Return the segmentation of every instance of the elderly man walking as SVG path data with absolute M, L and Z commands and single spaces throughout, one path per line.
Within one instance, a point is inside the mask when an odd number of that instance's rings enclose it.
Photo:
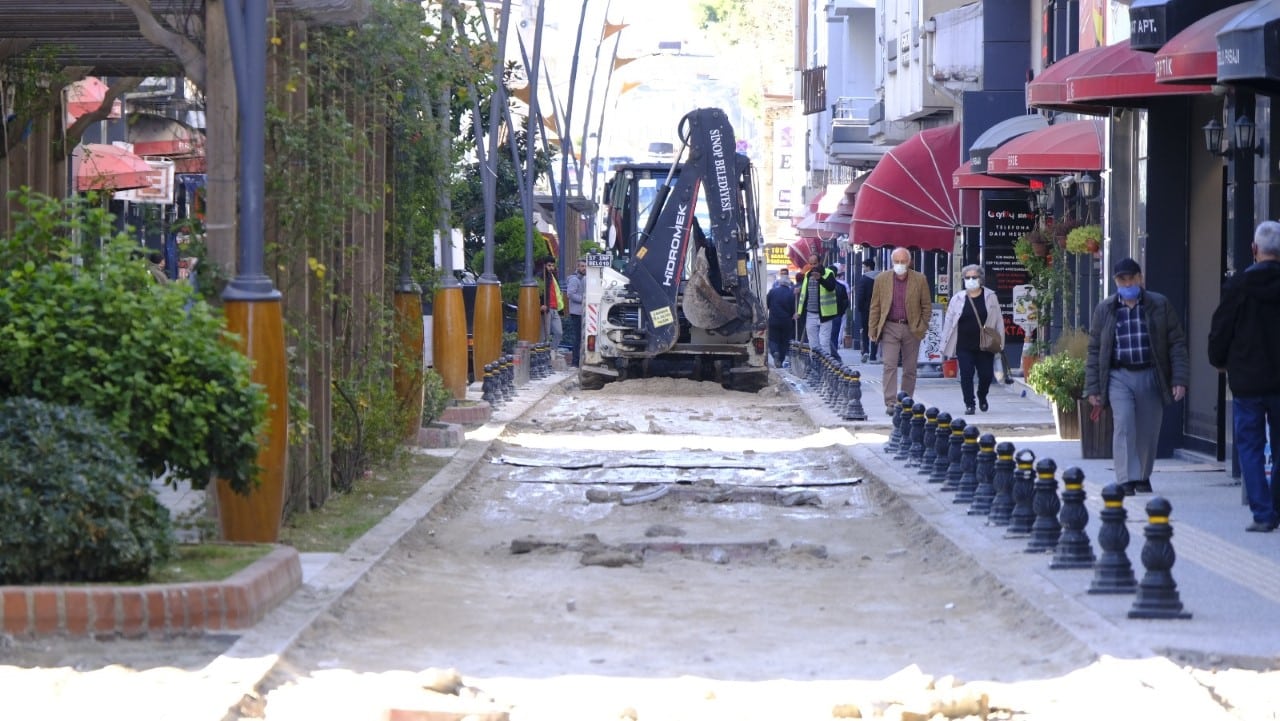
M 1116 480 L 1127 495 L 1152 492 L 1151 477 L 1165 407 L 1184 398 L 1189 377 L 1189 354 L 1184 331 L 1178 314 L 1166 296 L 1144 289 L 1141 267 L 1131 258 L 1123 258 L 1115 264 L 1113 273 L 1118 291 L 1101 301 L 1092 314 L 1086 364 L 1085 393 L 1093 407 L 1111 405 L 1114 420 L 1113 455 Z
M 928 281 L 922 273 L 912 269 L 910 252 L 905 248 L 897 248 L 891 254 L 892 272 L 879 273 L 873 284 L 869 313 L 869 339 L 876 343 L 883 363 L 883 390 L 886 412 L 892 413 L 897 400 L 899 359 L 902 365 L 901 391 L 914 396 L 917 377 L 918 358 L 920 345 L 926 334 L 931 314 L 931 305 Z

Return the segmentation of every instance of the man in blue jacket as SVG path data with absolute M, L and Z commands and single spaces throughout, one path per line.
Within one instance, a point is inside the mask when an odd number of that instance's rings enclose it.
M 1212 317 L 1207 356 L 1213 366 L 1226 372 L 1233 399 L 1233 440 L 1239 457 L 1244 486 L 1253 521 L 1245 530 L 1253 532 L 1269 532 L 1280 526 L 1280 481 L 1273 472 L 1269 484 L 1266 476 L 1267 464 L 1272 462 L 1264 452 L 1269 439 L 1272 449 L 1280 448 L 1280 375 L 1275 371 L 1280 365 L 1280 223 L 1266 220 L 1256 228 L 1252 248 L 1255 262 L 1227 283 L 1221 303 Z
M 768 340 L 770 356 L 774 359 L 774 367 L 783 368 L 786 360 L 786 355 L 794 333 L 795 294 L 785 268 L 779 274 L 777 281 L 766 296 L 766 302 L 768 310 Z

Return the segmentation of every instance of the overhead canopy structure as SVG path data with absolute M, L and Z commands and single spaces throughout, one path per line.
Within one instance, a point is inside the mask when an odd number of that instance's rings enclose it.
M 191 157 L 202 155 L 204 148 L 204 137 L 201 132 L 175 119 L 151 113 L 131 113 L 128 126 L 128 137 L 134 148 L 134 153 L 140 156 Z
M 1160 84 L 1155 81 L 1155 59 L 1153 54 L 1132 49 L 1127 39 L 1109 46 L 1090 48 L 1070 55 L 1051 66 L 1027 85 L 1027 102 L 1032 107 L 1058 111 L 1107 116 L 1111 106 L 1143 107 L 1156 97 L 1208 93 L 1211 89 L 1206 85 L 1178 85 Z
M 959 191 L 953 187 L 952 172 L 960 158 L 960 125 L 954 124 L 922 131 L 890 150 L 868 175 L 857 194 L 851 224 L 851 241 L 872 247 L 899 246 L 950 252 L 953 248 L 960 219 Z
M 1022 190 L 1028 187 L 1027 183 L 1019 179 L 995 176 L 973 170 L 971 162 L 965 161 L 952 172 L 952 187 L 963 190 L 986 190 L 1007 189 Z
M 153 168 L 147 161 L 126 149 L 116 145 L 100 144 L 84 144 L 76 147 L 73 153 L 73 157 L 76 191 L 81 192 L 94 190 L 105 191 L 117 191 L 151 186 L 153 182 Z
M 992 174 L 1029 176 L 1036 175 L 1053 175 L 1079 171 L 1100 171 L 1104 166 L 1103 143 L 1104 121 L 1100 119 L 1085 119 L 1056 124 L 1009 141 L 994 152 L 988 160 L 988 172 Z
M 1220 83 L 1245 86 L 1268 95 L 1280 94 L 1280 0 L 1257 0 L 1229 21 L 1217 34 L 1217 78 Z
M 1188 83 L 1199 84 L 1216 82 L 1217 76 L 1217 34 L 1227 23 L 1253 3 L 1245 2 L 1222 9 L 1198 20 L 1174 36 L 1155 53 L 1155 78 L 1158 83 Z
M 998 122 L 979 135 L 969 147 L 969 163 L 973 172 L 980 173 L 985 172 L 987 158 L 996 149 L 1013 138 L 1047 127 L 1048 123 L 1044 116 L 1038 113 L 1018 115 Z
M 89 76 L 71 83 L 65 88 L 66 116 L 66 121 L 68 125 L 87 113 L 97 110 L 103 103 L 109 90 L 108 85 L 98 78 L 93 76 Z M 113 102 L 108 119 L 119 119 L 122 115 L 122 102 L 118 99 Z

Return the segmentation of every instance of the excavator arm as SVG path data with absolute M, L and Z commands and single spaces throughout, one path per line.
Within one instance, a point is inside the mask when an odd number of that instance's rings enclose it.
M 671 348 L 679 334 L 677 301 L 691 325 L 728 333 L 759 320 L 759 301 L 752 293 L 746 277 L 750 244 L 758 237 L 749 161 L 736 153 L 735 133 L 724 112 L 716 107 L 693 110 L 682 118 L 679 129 L 684 148 L 676 160 L 679 170 L 674 186 L 669 182 L 676 165 L 659 191 L 635 253 L 623 271 L 640 301 L 648 353 L 658 354 Z M 705 189 L 710 228 L 701 230 L 694 216 L 699 196 Z M 697 245 L 687 289 L 680 295 L 692 242 Z M 727 301 L 721 293 L 732 294 L 734 301 Z

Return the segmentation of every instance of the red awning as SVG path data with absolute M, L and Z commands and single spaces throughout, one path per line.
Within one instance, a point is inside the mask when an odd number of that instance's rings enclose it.
M 959 219 L 959 191 L 952 186 L 951 169 L 960 156 L 960 125 L 951 125 L 922 131 L 887 152 L 867 177 L 857 195 L 851 225 L 851 238 L 856 243 L 873 247 L 894 246 L 916 247 L 922 250 L 953 251 Z
M 83 144 L 76 147 L 73 152 L 76 191 L 103 190 L 114 191 L 147 187 L 153 184 L 153 168 L 142 158 L 119 146 L 102 144 Z
M 794 227 L 798 236 L 817 238 L 822 223 L 818 220 L 818 215 L 816 211 L 809 211 Z
M 838 194 L 839 202 L 834 211 L 824 222 L 825 229 L 831 233 L 848 235 L 857 193 L 868 176 L 864 174 L 851 182 Z
M 1213 83 L 1217 78 L 1217 33 L 1230 20 L 1253 3 L 1245 2 L 1219 10 L 1191 24 L 1165 43 L 1155 55 L 1155 78 L 1158 83 Z
M 1027 183 L 1018 180 L 1002 177 L 997 177 L 973 171 L 970 161 L 965 161 L 952 172 L 952 187 L 964 190 L 999 189 L 1027 189 Z
M 1143 100 L 1152 97 L 1209 93 L 1212 89 L 1207 85 L 1180 85 L 1160 84 L 1155 81 L 1155 56 L 1150 53 L 1132 50 L 1127 39 L 1113 45 L 1088 51 L 1094 53 L 1091 62 L 1079 68 L 1067 81 L 1067 99 L 1070 104 L 1123 105 L 1141 105 Z
M 1067 102 L 1067 80 L 1089 62 L 1090 54 L 1103 48 L 1094 48 L 1069 55 L 1043 70 L 1040 75 L 1029 82 L 1026 87 L 1027 104 L 1031 107 L 1094 115 L 1109 115 L 1109 109 L 1098 105 L 1075 106 Z
M 789 244 L 787 248 L 788 256 L 792 263 L 795 267 L 803 268 L 808 262 L 808 255 L 813 254 L 821 256 L 823 251 L 821 241 L 815 237 L 802 237 Z
M 69 85 L 65 88 L 66 100 L 66 121 L 68 126 L 81 116 L 87 113 L 99 109 L 106 97 L 109 87 L 97 77 L 88 76 Z M 113 102 L 108 118 L 115 119 L 122 117 L 122 102 L 118 99 Z
M 988 159 L 988 173 L 1006 175 L 1053 175 L 1084 170 L 1099 171 L 1103 169 L 1103 144 L 1104 122 L 1100 119 L 1087 119 L 1060 123 L 1013 139 L 996 150 Z
M 177 120 L 152 113 L 132 113 L 128 125 L 128 137 L 134 148 L 134 153 L 141 156 L 189 157 L 203 154 L 204 144 L 204 137 L 201 132 Z

